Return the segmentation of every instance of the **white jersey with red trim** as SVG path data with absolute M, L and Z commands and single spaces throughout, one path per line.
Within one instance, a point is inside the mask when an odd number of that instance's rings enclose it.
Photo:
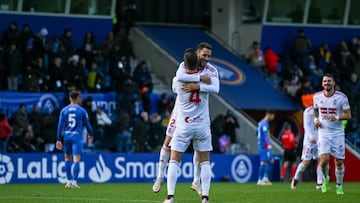
M 208 93 L 206 92 L 195 91 L 191 92 L 186 92 L 181 89 L 183 82 L 178 81 L 176 88 L 177 93 L 176 104 L 177 105 L 176 110 L 176 116 L 177 114 L 176 123 L 176 128 L 180 130 L 189 130 L 194 127 L 201 128 L 210 126 L 209 112 L 208 108 Z M 199 75 L 199 72 L 190 75 Z
M 306 145 L 314 145 L 309 141 L 314 137 L 317 143 L 318 138 L 318 131 L 314 124 L 314 117 L 313 113 L 314 111 L 314 107 L 312 106 L 310 106 L 306 108 L 303 113 L 303 121 L 304 133 L 304 137 L 303 144 Z M 315 146 L 316 144 L 316 143 L 314 144 Z
M 341 136 L 345 135 L 343 126 L 342 121 L 338 120 L 332 121 L 329 120 L 329 116 L 340 116 L 343 110 L 351 109 L 346 95 L 339 91 L 335 91 L 334 94 L 328 97 L 324 95 L 324 91 L 320 91 L 315 94 L 313 99 L 314 101 L 314 109 L 318 109 L 319 113 L 319 120 L 321 124 L 321 128 L 318 128 L 318 132 L 319 136 L 333 137 L 337 136 Z

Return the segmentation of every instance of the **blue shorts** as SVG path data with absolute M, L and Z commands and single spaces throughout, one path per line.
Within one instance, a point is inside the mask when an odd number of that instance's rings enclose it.
M 272 150 L 266 149 L 259 149 L 260 160 L 261 162 L 265 162 L 270 163 L 270 160 L 272 160 L 274 156 L 273 155 Z
M 64 144 L 63 145 L 65 154 L 80 155 L 83 153 L 83 145 L 81 140 L 64 140 Z

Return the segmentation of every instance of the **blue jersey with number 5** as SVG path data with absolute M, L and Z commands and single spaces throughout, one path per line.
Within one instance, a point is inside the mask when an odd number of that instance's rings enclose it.
M 70 104 L 63 108 L 60 113 L 58 126 L 57 131 L 57 140 L 61 142 L 62 133 L 64 137 L 64 140 L 82 140 L 82 136 L 83 128 L 86 127 L 87 131 L 90 136 L 92 136 L 92 128 L 90 124 L 88 115 L 85 109 L 80 106 L 81 105 L 74 104 Z

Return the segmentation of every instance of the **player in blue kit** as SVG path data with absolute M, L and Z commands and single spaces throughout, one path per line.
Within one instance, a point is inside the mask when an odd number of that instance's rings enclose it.
M 258 147 L 260 158 L 260 163 L 258 180 L 257 184 L 260 185 L 271 185 L 271 183 L 268 178 L 272 168 L 272 165 L 274 162 L 273 154 L 271 149 L 272 147 L 271 142 L 269 136 L 270 126 L 269 122 L 273 120 L 275 116 L 274 112 L 269 110 L 265 112 L 265 116 L 258 124 L 257 132 L 258 140 Z
M 93 137 L 93 133 L 92 128 L 90 124 L 88 115 L 85 109 L 79 105 L 81 102 L 81 96 L 79 91 L 72 90 L 69 95 L 70 104 L 66 106 L 61 110 L 57 130 L 57 137 L 56 148 L 60 150 L 64 147 L 65 159 L 65 167 L 67 178 L 67 182 L 64 188 L 80 188 L 77 183 L 77 179 L 79 174 L 79 164 L 81 159 L 81 155 L 83 151 L 83 140 L 82 135 L 84 126 L 86 127 L 88 135 L 88 141 L 92 143 Z

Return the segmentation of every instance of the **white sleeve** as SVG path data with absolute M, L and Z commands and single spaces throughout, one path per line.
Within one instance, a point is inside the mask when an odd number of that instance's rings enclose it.
M 177 93 L 177 89 L 176 89 L 178 81 L 177 82 L 177 77 L 175 77 L 177 76 L 173 77 L 172 84 L 172 90 L 176 95 Z
M 206 73 L 211 79 L 211 84 L 199 83 L 200 87 L 200 91 L 203 92 L 215 93 L 219 93 L 220 89 L 220 84 L 218 72 L 216 68 L 211 66 L 210 65 L 207 69 Z
M 183 82 L 200 82 L 200 75 L 198 74 L 186 74 L 186 70 L 184 66 L 184 62 L 181 62 L 177 70 L 176 75 L 178 81 Z

